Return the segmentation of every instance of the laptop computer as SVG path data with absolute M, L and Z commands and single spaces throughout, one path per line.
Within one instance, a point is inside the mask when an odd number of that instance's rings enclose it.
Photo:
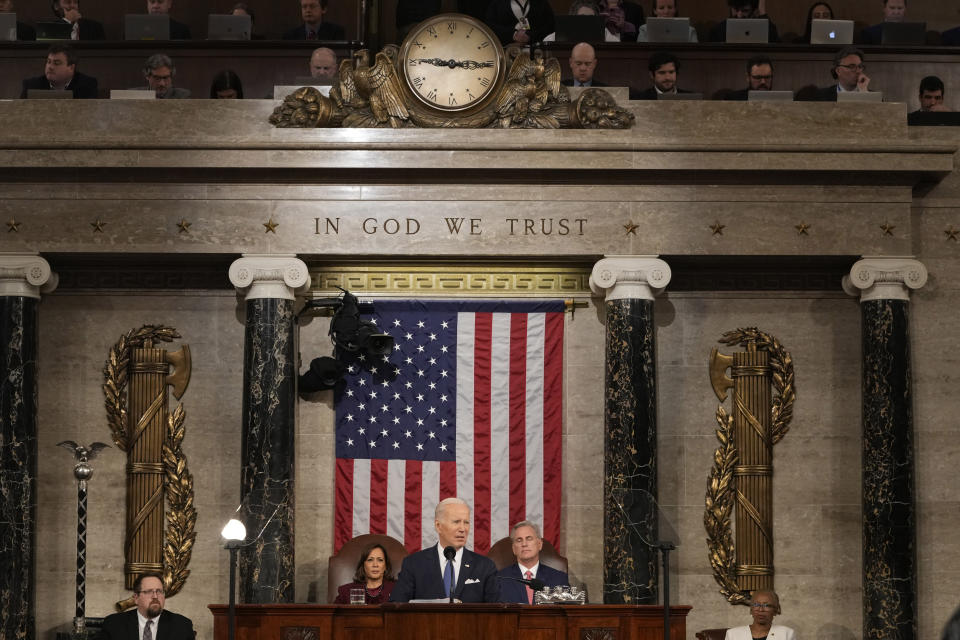
M 252 23 L 250 15 L 208 14 L 208 23 L 207 40 L 251 40 Z
M 27 94 L 27 99 L 73 99 L 73 92 L 69 90 L 41 89 L 28 89 Z
M 855 91 L 839 91 L 837 94 L 837 102 L 874 102 L 878 103 L 883 101 L 883 93 L 879 91 L 871 91 L 867 92 Z
M 110 91 L 110 99 L 122 99 L 126 100 L 135 99 L 156 99 L 156 92 L 150 89 L 144 90 L 135 89 L 129 90 L 119 89 L 114 89 Z
M 129 40 L 170 40 L 170 20 L 168 15 L 133 14 L 127 14 L 124 18 L 124 39 Z
M 849 45 L 853 43 L 854 25 L 854 21 L 850 20 L 834 20 L 814 19 L 811 23 L 811 44 Z
M 556 42 L 601 42 L 605 41 L 604 20 L 601 16 L 581 15 L 556 15 L 555 23 Z
M 691 100 L 703 100 L 703 94 L 696 92 L 691 92 L 687 93 L 662 93 L 658 94 L 658 100 L 670 100 L 674 101 Z
M 769 33 L 769 20 L 765 18 L 758 19 L 754 18 L 744 19 L 730 18 L 726 20 L 726 43 L 754 43 L 763 44 L 768 43 Z
M 36 40 L 40 41 L 61 40 L 70 40 L 72 32 L 73 25 L 63 20 L 48 20 L 46 21 L 37 21 L 35 26 L 36 34 Z
M 926 22 L 883 22 L 881 28 L 881 45 L 924 45 L 926 38 Z
M 0 41 L 13 41 L 17 40 L 17 36 L 16 13 L 0 13 Z
M 748 101 L 793 101 L 794 97 L 793 92 L 788 90 L 784 91 L 785 90 L 750 90 L 748 93 Z
M 690 25 L 689 18 L 683 17 L 667 18 L 655 17 L 651 17 L 646 20 L 647 30 L 647 38 L 648 42 L 688 42 Z

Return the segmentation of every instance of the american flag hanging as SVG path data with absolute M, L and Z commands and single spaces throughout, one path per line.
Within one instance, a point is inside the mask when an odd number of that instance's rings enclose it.
M 540 524 L 547 539 L 556 542 L 560 528 L 564 301 L 492 301 L 375 300 L 372 314 L 362 314 L 395 339 L 394 351 L 387 357 L 348 353 L 346 383 L 336 394 L 335 551 L 355 535 L 380 532 L 399 539 L 410 552 L 435 543 L 434 508 L 441 499 L 454 495 L 467 501 L 473 509 L 468 547 L 483 554 L 518 521 L 526 519 Z

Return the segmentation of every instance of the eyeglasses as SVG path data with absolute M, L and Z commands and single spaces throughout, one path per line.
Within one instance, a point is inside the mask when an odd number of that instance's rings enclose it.
M 164 589 L 152 589 L 150 590 L 142 590 L 137 593 L 143 595 L 159 597 L 164 595 Z
M 845 65 L 837 65 L 837 67 L 841 67 L 846 69 L 850 71 L 864 71 L 866 68 L 864 64 L 847 64 Z
M 152 79 L 156 81 L 168 81 L 172 79 L 172 75 L 159 75 L 151 73 L 149 76 Z
M 772 80 L 773 76 L 774 75 L 751 75 L 750 78 L 754 80 L 768 80 L 766 81 Z
M 772 603 L 751 603 L 751 608 L 761 610 L 776 608 L 776 605 Z

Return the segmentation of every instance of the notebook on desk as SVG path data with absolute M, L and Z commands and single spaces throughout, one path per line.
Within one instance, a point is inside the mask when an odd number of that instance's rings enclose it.
M 13 41 L 17 40 L 17 36 L 16 13 L 0 13 L 0 41 Z
M 556 15 L 555 23 L 556 42 L 603 42 L 605 38 L 604 20 L 601 16 L 585 15 Z
M 690 29 L 689 18 L 683 17 L 667 18 L 655 17 L 651 17 L 646 20 L 647 30 L 646 28 L 648 42 L 688 42 Z
M 70 40 L 72 32 L 73 25 L 68 22 L 61 20 L 49 20 L 45 21 L 37 21 L 35 27 L 37 41 L 62 40 Z
M 252 28 L 252 21 L 249 15 L 211 14 L 208 17 L 208 25 L 207 40 L 250 40 Z
M 726 42 L 739 44 L 750 43 L 757 43 L 761 44 L 768 43 L 769 35 L 769 20 L 764 18 L 759 19 L 755 18 L 743 19 L 731 18 L 726 20 Z
M 170 40 L 170 20 L 168 15 L 134 14 L 127 14 L 124 18 L 124 40 Z
M 834 20 L 814 19 L 811 23 L 811 44 L 849 45 L 853 43 L 854 23 L 852 20 Z
M 881 45 L 904 45 L 908 46 L 923 45 L 926 39 L 926 22 L 883 22 L 881 28 Z
M 73 95 L 72 91 L 68 90 L 42 89 L 28 89 L 27 94 L 27 99 L 72 99 Z
M 751 90 L 748 93 L 748 101 L 794 101 L 794 95 L 792 91 L 776 90 L 759 90 L 761 91 Z

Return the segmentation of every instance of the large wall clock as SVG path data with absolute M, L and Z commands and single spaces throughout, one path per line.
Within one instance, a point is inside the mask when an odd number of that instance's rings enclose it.
M 449 113 L 458 112 L 480 108 L 488 103 L 501 83 L 504 73 L 504 54 L 498 38 L 485 24 L 469 16 L 458 14 L 442 14 L 424 21 L 411 30 L 400 49 L 400 64 L 405 84 L 415 98 L 428 107 Z

